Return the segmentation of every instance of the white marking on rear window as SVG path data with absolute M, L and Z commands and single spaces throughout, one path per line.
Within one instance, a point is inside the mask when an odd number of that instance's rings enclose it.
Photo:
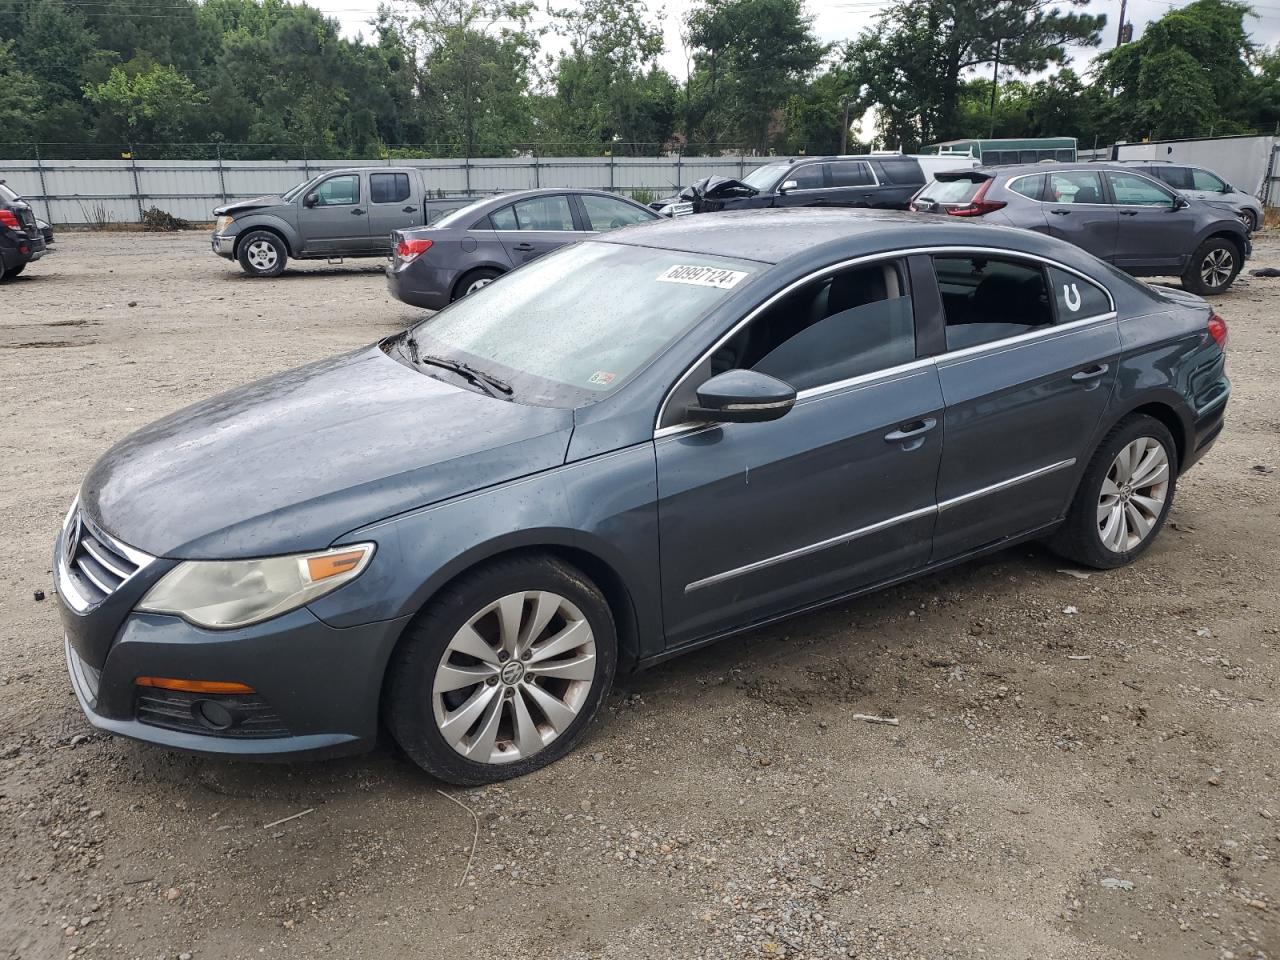
M 716 267 L 678 264 L 669 268 L 656 279 L 661 282 L 680 283 L 726 289 L 732 288 L 749 274 L 745 272 L 735 271 Z

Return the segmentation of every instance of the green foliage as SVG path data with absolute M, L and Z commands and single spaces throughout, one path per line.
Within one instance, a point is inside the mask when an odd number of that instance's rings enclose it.
M 193 111 L 205 102 L 204 96 L 198 92 L 192 82 L 171 67 L 152 64 L 145 70 L 131 74 L 121 67 L 113 67 L 106 81 L 84 88 L 87 99 L 97 107 L 99 127 L 106 139 L 122 142 L 181 142 L 190 135 L 189 126 Z
M 14 49 L 15 45 L 13 41 L 0 40 L 0 91 L 4 92 L 0 99 L 0 130 L 5 131 L 5 137 L 17 140 L 27 139 L 33 136 L 36 126 L 36 118 L 43 108 L 40 84 L 34 75 L 20 68 Z

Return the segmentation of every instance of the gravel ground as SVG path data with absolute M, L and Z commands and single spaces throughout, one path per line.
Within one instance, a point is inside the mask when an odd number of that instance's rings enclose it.
M 1280 590 L 1280 391 L 1276 390 L 1280 280 L 1247 279 L 1216 304 L 1231 325 L 1230 370 L 1236 385 L 1226 432 L 1212 453 L 1180 485 L 1171 523 L 1149 554 L 1129 569 L 1084 574 L 1032 545 L 737 639 L 621 681 L 589 740 L 561 763 L 522 780 L 478 790 L 443 788 L 386 746 L 365 757 L 325 763 L 250 765 L 184 756 L 93 734 L 68 688 L 54 601 L 32 599 L 50 588 L 48 553 L 58 524 L 86 469 L 113 440 L 171 410 L 256 377 L 356 346 L 400 328 L 416 314 L 387 296 L 378 263 L 302 266 L 273 281 L 252 281 L 208 252 L 204 235 L 61 234 L 55 254 L 0 290 L 0 549 L 12 559 L 0 596 L 0 954 L 9 957 L 820 958 L 1280 958 Z M 1280 265 L 1280 241 L 1262 236 L 1253 266 Z M 899 727 L 856 721 L 856 713 L 895 715 Z

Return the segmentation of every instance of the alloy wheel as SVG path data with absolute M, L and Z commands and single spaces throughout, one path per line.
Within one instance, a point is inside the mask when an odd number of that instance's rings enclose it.
M 596 675 L 596 648 L 593 630 L 580 609 L 564 597 L 550 591 L 530 591 L 506 595 L 478 611 L 454 634 L 435 672 L 432 693 L 433 714 L 440 735 L 457 753 L 474 762 L 497 765 L 527 758 L 540 751 L 566 731 L 582 712 Z
M 1116 553 L 1127 553 L 1142 543 L 1156 526 L 1168 496 L 1170 476 L 1169 457 L 1163 445 L 1153 437 L 1140 437 L 1126 445 L 1117 455 L 1103 481 L 1097 509 L 1097 523 L 1100 539 L 1106 548 Z
M 475 280 L 470 284 L 467 287 L 464 295 L 468 295 L 486 286 L 492 282 L 492 278 L 488 277 L 483 277 Z
M 1201 278 L 1207 287 L 1214 288 L 1220 287 L 1231 278 L 1234 265 L 1234 258 L 1231 251 L 1223 247 L 1217 247 L 1209 252 L 1202 262 L 1200 269 Z
M 249 244 L 247 251 L 247 259 L 254 268 L 260 270 L 269 270 L 274 267 L 278 260 L 278 253 L 272 244 L 264 240 L 255 240 Z

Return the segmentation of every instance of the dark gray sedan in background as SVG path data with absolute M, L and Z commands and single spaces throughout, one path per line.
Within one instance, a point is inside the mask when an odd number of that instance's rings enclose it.
M 980 168 L 940 172 L 913 198 L 911 209 L 918 212 L 939 213 L 1023 228 L 1070 242 L 1135 276 L 1179 276 L 1185 288 L 1197 294 L 1212 295 L 1227 291 L 1252 251 L 1248 229 L 1226 208 L 1182 196 L 1168 186 L 1133 168 L 1100 164 L 1059 164 L 1053 163 Z
M 470 785 L 527 773 L 565 754 L 584 733 L 619 669 L 645 665 L 783 617 L 832 603 L 1035 537 L 1086 566 L 1112 568 L 1140 557 L 1164 525 L 1179 475 L 1202 456 L 1221 431 L 1230 387 L 1224 369 L 1227 325 L 1197 296 L 1145 286 L 1069 244 L 1038 234 L 941 217 L 798 210 L 702 215 L 619 230 L 555 252 L 468 296 L 407 331 L 365 348 L 269 378 L 182 410 L 120 441 L 89 472 L 56 540 L 53 562 L 72 682 L 83 710 L 98 729 L 176 748 L 247 757 L 322 755 L 369 748 L 381 718 L 412 759 L 441 778 Z
M 449 214 L 430 227 L 396 231 L 392 237 L 392 262 L 387 269 L 388 288 L 395 298 L 416 306 L 438 309 L 490 283 L 499 276 L 564 245 L 633 224 L 661 219 L 656 212 L 630 199 L 602 191 L 579 189 L 540 189 L 505 194 L 480 200 Z

